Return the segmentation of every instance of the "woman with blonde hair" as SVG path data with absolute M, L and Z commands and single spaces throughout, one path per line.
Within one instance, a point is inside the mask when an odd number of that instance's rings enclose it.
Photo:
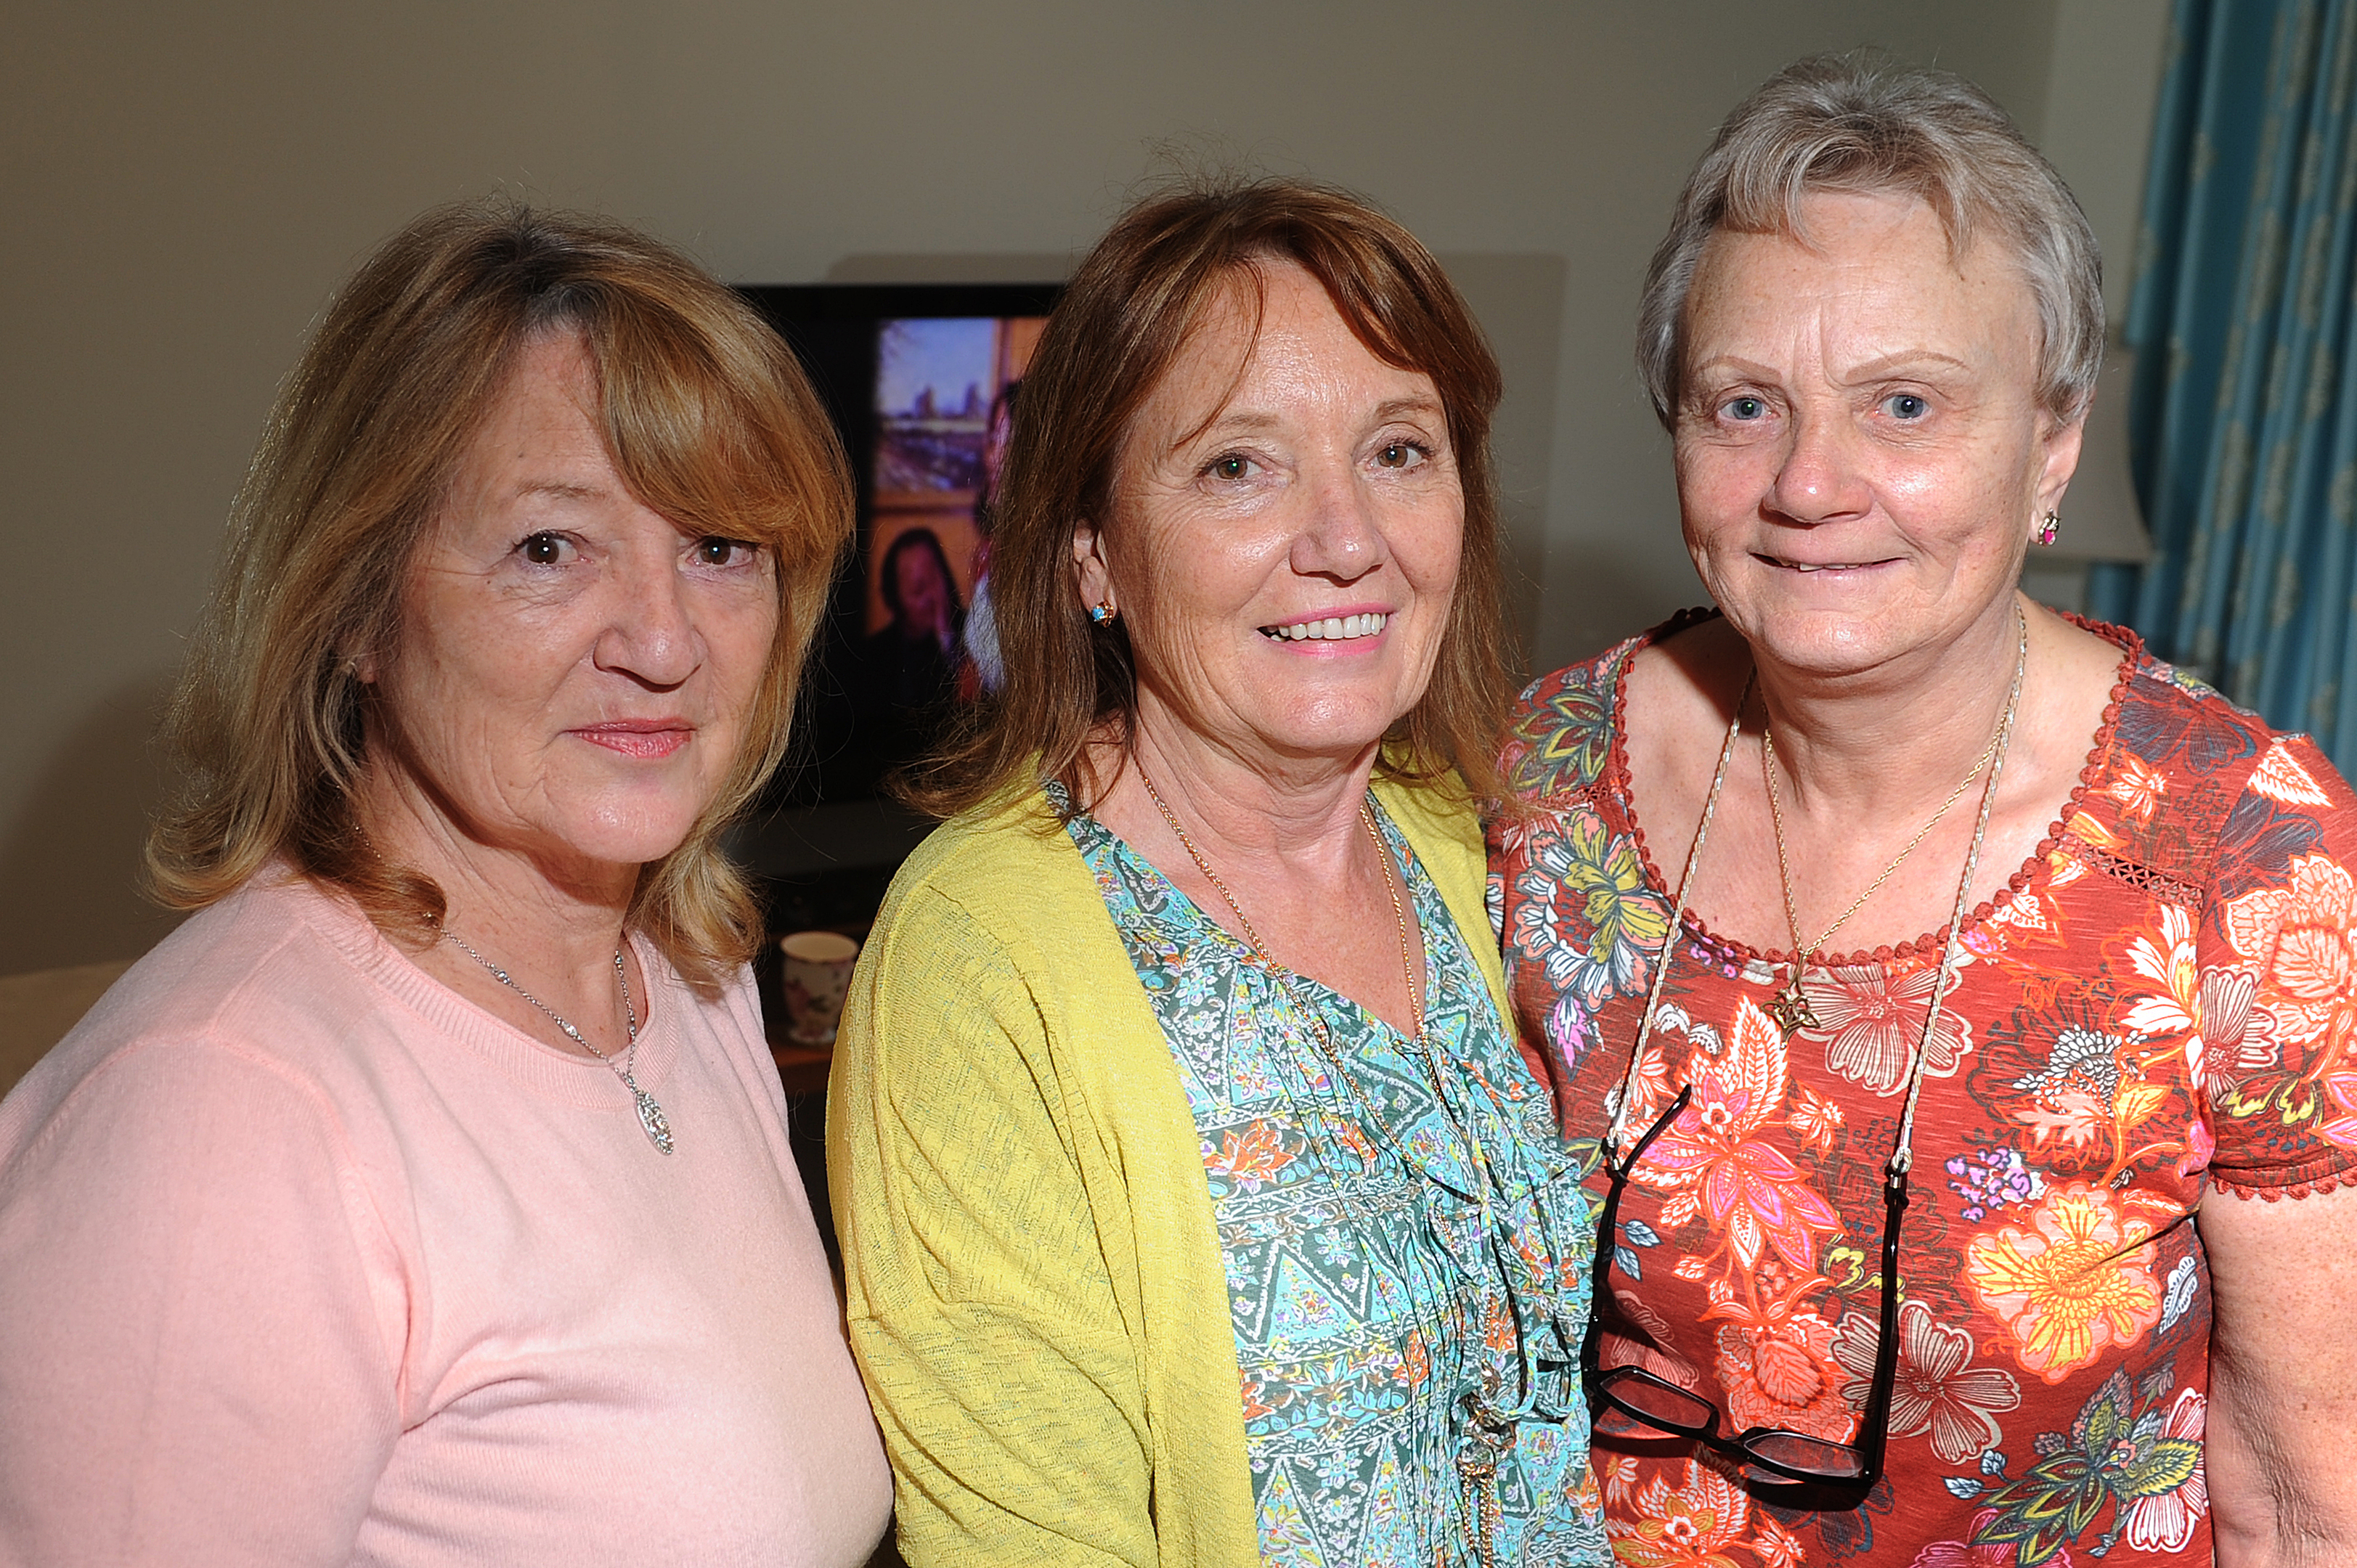
M 427 214 L 385 244 L 344 287 L 281 397 L 237 513 L 223 582 L 198 633 L 171 725 L 186 789 L 150 844 L 156 886 L 196 916 L 133 969 L 0 1108 L 0 1559 L 175 1563 L 857 1563 L 888 1516 L 884 1465 L 794 1165 L 748 970 L 758 915 L 716 840 L 778 760 L 804 652 L 850 521 L 850 485 L 828 424 L 782 344 L 722 285 L 669 248 L 614 225 L 517 209 L 461 206 Z

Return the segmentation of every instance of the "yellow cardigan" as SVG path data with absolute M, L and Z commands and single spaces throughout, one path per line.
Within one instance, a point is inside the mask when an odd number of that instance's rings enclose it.
M 899 1547 L 912 1564 L 1127 1563 L 1226 1567 L 1259 1561 L 1225 1270 L 1195 1127 L 1168 1043 L 1084 861 L 1038 794 L 954 819 L 930 836 L 897 875 L 855 975 L 831 1073 L 827 1126 L 830 1182 L 847 1274 L 849 1333 L 894 1468 Z M 1428 870 L 1509 1018 L 1483 901 L 1484 855 L 1480 822 L 1459 796 L 1381 784 L 1376 792 Z

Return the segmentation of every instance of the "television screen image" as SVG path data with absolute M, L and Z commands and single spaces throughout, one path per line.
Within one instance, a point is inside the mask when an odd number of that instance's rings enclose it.
M 994 626 L 985 604 L 989 516 L 1015 399 L 1044 320 L 1040 317 L 886 319 L 877 332 L 871 520 L 867 533 L 864 625 L 868 642 L 864 662 L 874 674 L 890 669 L 893 701 L 907 708 L 973 695 L 998 682 Z
M 810 667 L 794 748 L 768 801 L 772 820 L 749 855 L 760 871 L 791 879 L 814 867 L 896 863 L 914 828 L 880 800 L 888 775 L 932 746 L 952 710 L 995 686 L 999 679 L 988 586 L 990 518 L 999 466 L 1021 381 L 1060 288 L 1053 285 L 820 285 L 740 288 L 795 350 L 841 433 L 858 488 L 858 528 L 854 555 L 837 584 Z

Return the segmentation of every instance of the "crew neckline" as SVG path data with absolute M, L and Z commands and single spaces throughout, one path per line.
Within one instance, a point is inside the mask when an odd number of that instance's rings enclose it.
M 347 897 L 290 870 L 282 883 L 254 890 L 293 896 L 306 906 L 299 917 L 307 928 L 436 1031 L 473 1051 L 530 1090 L 570 1106 L 636 1115 L 636 1103 L 612 1064 L 563 1050 L 510 1024 L 428 974 Z M 626 932 L 653 1004 L 639 1034 L 631 1074 L 655 1097 L 672 1077 L 681 1054 L 681 1014 L 694 1000 L 658 950 L 638 931 Z

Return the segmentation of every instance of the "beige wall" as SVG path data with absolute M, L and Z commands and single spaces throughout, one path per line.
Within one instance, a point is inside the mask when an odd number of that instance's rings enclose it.
M 497 189 L 604 210 L 683 242 L 733 281 L 1019 274 L 1059 264 L 1089 242 L 1170 144 L 1342 182 L 1378 197 L 1460 269 L 1509 365 L 1505 465 L 1528 630 L 1541 661 L 1563 661 L 1692 597 L 1660 440 L 1628 370 L 1632 298 L 1674 189 L 1718 117 L 1746 88 L 1796 54 L 1872 42 L 1973 75 L 2039 134 L 2056 104 L 2149 103 L 2149 59 L 2099 47 L 2158 1 L 2012 0 L 1901 7 L 1877 1 L 1425 5 L 1382 0 L 1006 0 L 995 5 L 714 0 L 657 6 L 610 0 L 361 6 L 233 0 L 201 7 L 95 4 L 14 7 L 0 97 L 0 639 L 13 687 L 0 741 L 0 973 L 135 953 L 165 928 L 133 894 L 137 841 L 158 780 L 145 736 L 209 577 L 224 512 L 274 388 L 335 282 L 373 242 L 427 203 Z M 2108 131 L 2132 156 L 2089 156 L 2104 203 L 2132 212 L 2142 123 Z

